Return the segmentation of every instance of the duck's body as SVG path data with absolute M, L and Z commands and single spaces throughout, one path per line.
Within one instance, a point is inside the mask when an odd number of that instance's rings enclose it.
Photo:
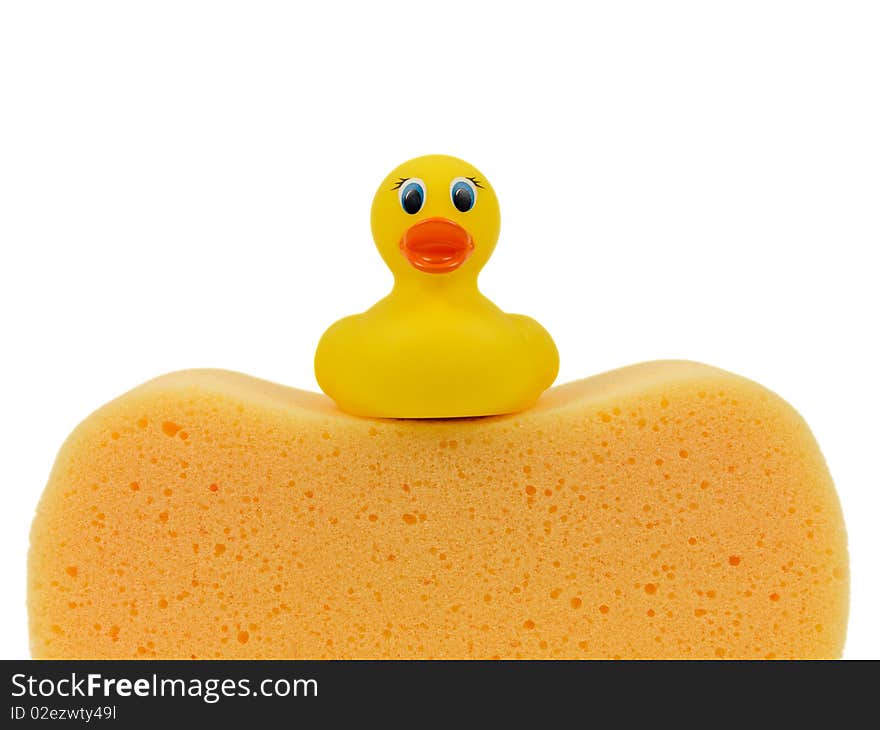
M 559 356 L 550 335 L 532 318 L 505 313 L 477 290 L 477 275 L 494 248 L 500 222 L 495 194 L 476 169 L 456 158 L 435 155 L 412 160 L 395 170 L 377 192 L 372 213 L 373 232 L 378 248 L 396 277 L 393 291 L 363 314 L 346 317 L 327 329 L 318 346 L 314 365 L 319 385 L 344 410 L 355 415 L 397 418 L 444 418 L 504 414 L 528 408 L 556 378 Z
M 393 293 L 362 314 L 346 317 L 329 328 L 320 341 L 315 361 L 321 388 L 332 396 L 343 410 L 356 415 L 407 418 L 436 418 L 491 415 L 520 411 L 532 405 L 540 393 L 552 384 L 558 369 L 558 354 L 550 335 L 536 322 L 527 316 L 506 314 L 478 291 L 466 299 L 438 297 L 412 299 Z

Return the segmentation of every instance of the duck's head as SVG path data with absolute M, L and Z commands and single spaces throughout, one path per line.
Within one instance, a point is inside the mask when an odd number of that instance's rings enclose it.
M 372 204 L 371 223 L 374 240 L 383 258 L 398 281 L 415 278 L 430 282 L 474 279 L 491 255 L 497 241 L 500 227 L 499 205 L 493 189 L 479 170 L 461 159 L 444 155 L 429 155 L 413 159 L 398 166 L 382 181 Z

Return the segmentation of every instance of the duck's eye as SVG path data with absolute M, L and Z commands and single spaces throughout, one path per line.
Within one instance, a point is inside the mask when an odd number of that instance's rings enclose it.
M 408 214 L 413 215 L 419 212 L 424 205 L 426 195 L 424 182 L 416 178 L 411 178 L 401 185 L 400 190 L 400 202 L 403 209 Z
M 453 180 L 450 187 L 450 193 L 452 202 L 456 209 L 462 212 L 468 212 L 474 207 L 476 200 L 476 189 L 473 183 L 469 179 L 462 177 L 458 177 Z

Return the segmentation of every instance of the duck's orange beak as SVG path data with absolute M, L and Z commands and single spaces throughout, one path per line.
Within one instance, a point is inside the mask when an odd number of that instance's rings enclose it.
M 454 221 L 441 217 L 432 217 L 420 221 L 409 228 L 404 234 L 400 242 L 401 251 L 413 267 L 427 273 L 448 273 L 454 271 L 464 263 L 474 249 L 474 243 L 468 231 Z

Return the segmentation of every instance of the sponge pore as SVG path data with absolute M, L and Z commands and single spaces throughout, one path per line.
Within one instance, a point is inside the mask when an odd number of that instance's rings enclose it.
M 848 562 L 844 525 L 835 491 L 819 449 L 802 418 L 779 397 L 750 381 L 701 364 L 672 361 L 637 365 L 551 390 L 529 411 L 505 417 L 435 421 L 370 420 L 344 415 L 326 398 L 224 371 L 184 371 L 152 380 L 100 409 L 73 431 L 58 456 L 33 523 L 29 561 L 29 608 L 32 655 L 43 658 L 830 658 L 842 654 L 848 605 Z

